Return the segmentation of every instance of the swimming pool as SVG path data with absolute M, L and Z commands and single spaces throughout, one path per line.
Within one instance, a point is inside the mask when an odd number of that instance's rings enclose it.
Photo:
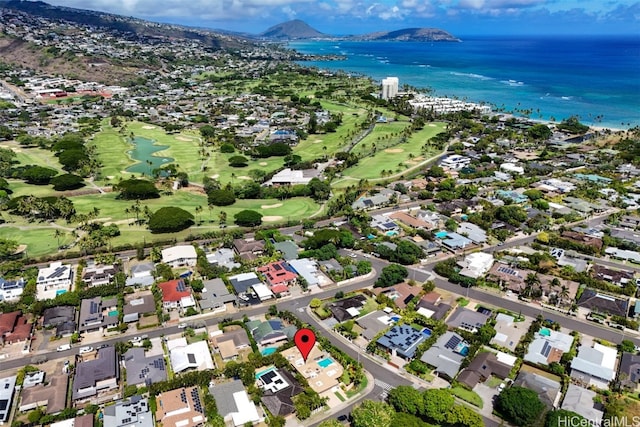
M 56 296 L 61 295 L 67 292 L 68 291 L 63 289 L 61 290 L 57 290 L 56 292 Z
M 320 367 L 325 368 L 333 364 L 333 360 L 327 357 L 317 362 Z
M 547 336 L 547 337 L 551 335 L 550 332 L 551 331 L 547 328 L 541 328 L 539 332 L 539 334 L 543 336 Z
M 118 316 L 119 312 L 116 310 L 112 311 L 111 310 L 108 314 L 109 317 L 116 316 Z
M 422 330 L 422 334 L 428 337 L 430 337 L 432 333 L 431 329 L 425 328 Z
M 385 235 L 389 236 L 393 236 L 398 234 L 398 232 L 393 230 L 392 230 L 385 232 Z
M 274 368 L 276 367 L 272 366 L 268 368 L 255 374 L 255 378 L 258 379 L 265 374 L 276 369 Z
M 436 233 L 435 232 L 435 236 L 440 239 L 443 239 L 447 237 L 448 233 L 447 231 L 440 231 Z
M 262 350 L 261 353 L 264 356 L 268 356 L 276 352 L 277 348 L 275 347 L 269 347 Z

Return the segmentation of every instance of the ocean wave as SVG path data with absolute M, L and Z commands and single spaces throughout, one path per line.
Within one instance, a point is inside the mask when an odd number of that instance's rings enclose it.
M 512 80 L 503 80 L 500 82 L 509 86 L 524 86 L 524 82 L 520 81 Z
M 486 80 L 492 80 L 493 78 L 479 74 L 473 73 L 472 73 L 471 73 L 451 72 L 450 74 L 458 76 L 466 77 L 470 77 L 475 79 Z

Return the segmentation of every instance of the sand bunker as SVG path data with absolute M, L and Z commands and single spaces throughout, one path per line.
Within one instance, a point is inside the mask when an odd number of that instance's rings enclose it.
M 141 127 L 143 128 L 141 129 L 151 130 L 156 129 L 156 127 L 151 125 L 145 125 Z
M 281 216 L 263 216 L 262 219 L 263 221 L 268 222 L 273 222 L 278 221 L 283 219 L 283 217 Z
M 180 136 L 176 136 L 175 139 L 179 141 L 186 142 L 191 142 L 194 140 L 191 138 Z
M 260 162 L 259 165 L 261 166 L 265 166 L 269 164 L 266 162 Z
M 389 153 L 400 153 L 404 152 L 404 149 L 398 148 L 395 148 L 391 149 L 385 149 L 384 152 Z
M 281 207 L 284 204 L 280 203 L 276 203 L 278 204 L 266 205 L 262 205 L 261 208 L 264 209 L 269 209 Z
M 414 165 L 419 163 L 424 160 L 424 157 L 420 156 L 412 159 L 410 159 L 404 162 L 406 164 Z
M 215 174 L 215 175 L 210 176 L 210 178 L 214 179 L 218 179 L 219 178 L 219 174 Z
M 426 126 L 433 127 L 438 127 L 434 124 L 429 124 Z
M 110 180 L 115 178 L 115 176 L 111 175 L 107 176 L 106 178 Z
M 244 176 L 239 176 L 236 178 L 243 180 L 252 180 L 254 179 L 248 176 L 246 176 L 242 175 Z

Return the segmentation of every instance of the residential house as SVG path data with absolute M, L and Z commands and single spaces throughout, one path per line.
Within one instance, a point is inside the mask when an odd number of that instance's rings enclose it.
M 43 313 L 43 326 L 46 328 L 56 328 L 56 337 L 62 337 L 71 335 L 75 332 L 77 327 L 76 322 L 76 309 L 72 306 L 58 306 L 45 309 Z
M 295 412 L 295 407 L 293 402 L 293 398 L 302 393 L 304 390 L 291 374 L 285 369 L 280 369 L 272 368 L 260 373 L 257 377 L 258 386 L 264 390 L 262 398 L 262 402 L 272 415 L 285 417 Z
M 496 190 L 496 197 L 503 199 L 507 199 L 510 200 L 514 203 L 518 204 L 527 203 L 529 198 L 521 192 L 513 190 L 509 191 L 503 190 Z
M 449 249 L 453 251 L 460 249 L 465 249 L 470 247 L 474 244 L 470 239 L 459 234 L 454 232 L 440 232 L 435 234 L 441 240 L 443 245 Z M 440 237 L 440 233 L 442 233 L 442 237 Z
M 36 295 L 38 300 L 53 299 L 59 294 L 69 291 L 73 281 L 73 272 L 70 265 L 64 265 L 60 262 L 53 262 L 47 267 L 39 269 L 36 285 L 37 290 Z
M 227 362 L 228 361 L 237 359 L 241 350 L 250 349 L 250 341 L 246 331 L 244 328 L 237 327 L 236 329 L 228 330 L 223 333 L 211 337 L 211 342 L 220 355 L 223 361 Z
M 526 275 L 524 272 L 517 268 L 512 267 L 500 260 L 493 265 L 487 274 L 488 279 L 498 283 L 504 288 L 517 292 L 520 292 L 524 286 L 524 282 Z
M 14 396 L 17 377 L 15 375 L 7 377 L 0 378 L 0 423 L 4 424 L 4 423 L 8 421 L 10 415 Z
M 150 356 L 146 356 L 144 348 L 138 347 L 132 347 L 126 351 L 123 356 L 123 360 L 126 371 L 126 379 L 127 385 L 137 385 L 148 386 L 154 383 L 167 380 L 167 371 L 163 354 L 159 354 Z
M 601 238 L 591 236 L 583 233 L 571 231 L 565 231 L 561 233 L 561 237 L 570 241 L 591 247 L 595 252 L 600 252 L 603 246 L 603 242 Z
M 220 248 L 210 253 L 206 254 L 206 258 L 208 263 L 213 266 L 217 266 L 226 268 L 229 270 L 240 267 L 242 265 L 235 261 L 235 253 L 233 249 L 225 248 Z
M 125 303 L 123 309 L 123 323 L 129 323 L 136 322 L 147 313 L 156 313 L 156 303 L 151 291 L 145 291 L 130 295 L 125 295 Z
M 623 215 L 619 220 L 619 226 L 625 228 L 633 230 L 637 229 L 640 225 L 640 216 L 627 215 Z
M 290 267 L 301 277 L 305 280 L 307 284 L 310 288 L 316 286 L 322 287 L 334 283 L 320 271 L 318 264 L 315 260 L 304 258 L 302 259 L 298 259 L 290 260 L 289 263 Z
M 539 398 L 545 405 L 549 409 L 554 409 L 558 407 L 560 399 L 562 395 L 561 385 L 558 377 L 552 376 L 545 372 L 531 367 L 523 366 L 515 380 L 514 385 L 532 390 L 537 393 Z
M 462 260 L 457 263 L 462 269 L 459 273 L 460 275 L 476 279 L 484 276 L 491 268 L 494 262 L 493 254 L 482 252 L 475 252 L 468 255 Z
M 629 283 L 634 282 L 634 271 L 624 270 L 612 269 L 602 265 L 594 264 L 592 270 L 592 272 L 595 278 L 609 282 L 621 287 L 625 286 Z
M 529 346 L 528 353 L 524 356 L 524 360 L 535 364 L 548 365 L 554 362 L 559 363 L 563 354 L 570 351 L 574 338 L 570 335 L 566 334 L 546 328 L 542 328 L 534 334 L 534 339 Z
M 433 228 L 432 224 L 420 218 L 413 216 L 406 212 L 399 211 L 391 213 L 389 216 L 390 219 L 401 222 L 405 226 L 415 229 L 424 229 L 429 230 Z
M 374 288 L 372 292 L 376 295 L 383 294 L 393 301 L 397 308 L 403 309 L 421 292 L 421 288 L 417 286 L 412 286 L 405 282 L 386 288 Z
M 134 287 L 139 286 L 145 287 L 153 284 L 155 280 L 153 276 L 153 272 L 155 271 L 155 267 L 153 263 L 149 262 L 145 262 L 134 265 L 130 269 L 130 277 L 127 278 L 125 285 Z
M 298 347 L 292 347 L 281 352 L 282 356 L 289 361 L 292 366 L 305 378 L 311 389 L 322 396 L 333 393 L 340 384 L 340 379 L 344 371 L 344 369 L 338 361 L 330 357 L 328 353 L 320 349 L 320 346 L 313 346 L 305 361 Z
M 63 373 L 55 375 L 48 376 L 47 384 L 41 383 L 32 387 L 23 388 L 20 402 L 19 411 L 24 412 L 39 408 L 47 408 L 44 411 L 45 414 L 56 414 L 65 409 L 69 379 L 69 375 Z
M 285 261 L 289 261 L 294 260 L 298 258 L 298 254 L 299 248 L 294 241 L 290 240 L 285 240 L 285 241 L 273 243 L 274 249 L 280 253 Z
M 248 273 L 244 273 L 228 277 L 230 283 L 238 295 L 244 294 L 248 291 L 254 286 L 262 283 L 258 277 L 253 271 Z
M 408 325 L 395 325 L 386 333 L 376 341 L 377 345 L 393 355 L 396 355 L 409 360 L 413 358 L 419 344 L 424 341 L 427 337 L 423 332 Z
M 156 420 L 161 420 L 163 427 L 195 427 L 205 425 L 206 421 L 204 409 L 204 405 L 199 394 L 198 387 L 185 387 L 161 393 L 156 397 L 157 407 L 155 414 Z
M 489 343 L 514 351 L 516 348 L 523 335 L 527 333 L 527 325 L 523 322 L 515 322 L 515 317 L 502 313 L 498 313 L 496 316 L 496 322 L 493 328 L 496 330 L 496 334 Z
M 50 424 L 50 427 L 94 427 L 94 414 L 84 414 L 86 415 L 77 416 L 74 418 L 69 419 Z
M 606 313 L 619 316 L 626 317 L 628 310 L 628 299 L 624 299 L 611 295 L 601 293 L 595 289 L 586 288 L 576 303 L 580 307 L 586 308 L 599 313 Z
M 449 317 L 446 322 L 447 325 L 452 328 L 459 328 L 470 332 L 475 333 L 483 326 L 485 325 L 490 318 L 490 316 L 482 312 L 469 310 L 463 307 L 458 307 Z
M 477 355 L 465 369 L 461 371 L 457 378 L 458 381 L 472 389 L 479 383 L 485 381 L 493 375 L 503 379 L 508 377 L 514 364 L 516 359 L 514 356 L 510 356 L 514 362 L 510 365 L 501 361 L 493 352 L 482 352 Z M 502 352 L 503 356 L 509 356 Z
M 0 278 L 0 302 L 13 302 L 18 300 L 22 294 L 24 289 L 25 283 L 23 278 L 17 279 L 7 280 L 3 278 Z
M 117 308 L 118 303 L 117 298 L 110 298 L 94 297 L 96 298 L 84 299 L 81 302 L 78 324 L 78 331 L 81 333 L 101 330 L 117 326 L 119 322 L 119 318 Z
M 76 364 L 75 371 L 75 375 L 72 387 L 72 399 L 76 402 L 86 402 L 84 401 L 96 402 L 112 400 L 113 396 L 102 399 L 97 395 L 113 390 L 117 394 L 119 375 L 119 364 L 116 355 L 115 347 L 111 346 L 107 346 L 98 349 L 94 359 L 88 360 L 81 360 Z
M 437 212 L 433 212 L 428 210 L 419 210 L 416 214 L 417 218 L 427 223 L 429 225 L 426 227 L 428 230 L 439 229 L 444 228 L 444 221 L 442 217 Z
M 261 283 L 252 286 L 253 291 L 257 297 L 261 302 L 274 298 L 276 293 L 282 295 L 288 294 L 288 287 L 284 283 L 275 285 L 270 288 L 266 285 Z
M 339 323 L 359 316 L 361 310 L 365 304 L 367 299 L 366 296 L 360 294 L 330 303 L 328 307 L 334 317 Z
M 437 339 L 436 343 L 423 353 L 420 359 L 423 362 L 434 368 L 436 374 L 446 379 L 451 380 L 456 376 L 461 365 L 469 350 L 469 344 L 459 335 L 454 332 L 447 331 Z
M 581 345 L 578 351 L 578 355 L 571 360 L 571 377 L 575 380 L 587 385 L 603 389 L 609 389 L 609 383 L 616 377 L 617 349 L 613 347 L 608 347 L 598 343 L 594 343 L 591 347 L 585 345 Z
M 229 292 L 223 280 L 219 278 L 215 278 L 203 282 L 204 287 L 200 295 L 200 299 L 198 302 L 202 311 L 222 311 L 226 310 L 226 303 L 236 303 L 237 299 L 236 295 Z
M 395 222 L 386 215 L 372 215 L 370 223 L 371 228 L 379 230 L 387 235 L 398 234 L 400 230 L 400 228 L 396 222 Z
M 278 285 L 284 285 L 288 287 L 293 285 L 296 283 L 298 276 L 294 269 L 285 261 L 275 261 L 277 262 L 272 262 L 264 266 L 258 268 L 257 271 L 261 273 L 266 280 L 268 285 L 271 287 Z
M 626 250 L 613 247 L 609 247 L 605 249 L 605 253 L 612 258 L 622 260 L 629 261 L 636 264 L 640 264 L 640 252 L 630 250 Z
M 486 243 L 487 239 L 487 235 L 485 231 L 481 228 L 473 223 L 467 222 L 462 222 L 457 225 L 456 233 L 464 236 L 471 240 L 474 244 L 479 245 Z
M 370 341 L 374 338 L 381 332 L 396 322 L 389 313 L 380 310 L 376 310 L 356 319 L 355 321 L 362 330 L 361 335 Z
M 353 210 L 357 210 L 359 209 L 363 210 L 372 209 L 376 207 L 386 205 L 390 203 L 392 196 L 396 196 L 400 193 L 384 188 L 377 193 L 367 196 L 361 197 L 351 204 Z
M 424 295 L 418 302 L 416 306 L 417 313 L 427 318 L 431 318 L 435 320 L 440 320 L 444 319 L 452 307 L 448 304 L 442 302 L 440 293 L 433 291 Z
M 449 156 L 445 158 L 440 161 L 440 166 L 444 168 L 455 170 L 459 170 L 467 166 L 471 163 L 471 159 L 468 157 L 455 154 Z
M 209 392 L 215 399 L 218 414 L 223 417 L 226 423 L 231 423 L 235 427 L 245 426 L 249 423 L 257 423 L 263 420 L 259 415 L 255 404 L 250 400 L 245 388 L 240 380 L 234 380 L 224 383 L 219 383 L 213 386 L 209 387 Z
M 89 267 L 84 268 L 82 275 L 82 281 L 89 287 L 100 286 L 109 284 L 114 278 L 116 274 L 119 270 L 119 264 L 113 264 L 111 265 L 96 265 Z
M 619 367 L 619 371 L 618 378 L 622 387 L 633 392 L 638 391 L 640 384 L 640 355 L 624 352 L 622 355 Z
M 214 369 L 214 365 L 209 346 L 207 341 L 198 341 L 188 344 L 185 338 L 180 338 L 167 341 L 167 347 L 169 351 L 171 366 L 174 373 L 178 373 L 190 369 L 201 370 Z
M 191 289 L 188 287 L 183 279 L 176 279 L 158 284 L 158 288 L 161 290 L 162 296 L 163 308 L 167 310 L 178 309 L 184 310 L 190 307 L 194 307 L 196 304 L 191 292 Z
M 500 170 L 511 175 L 523 175 L 525 171 L 523 166 L 519 165 L 521 164 L 506 162 L 508 163 L 502 163 L 500 166 Z
M 316 169 L 294 170 L 286 168 L 273 175 L 271 179 L 261 184 L 264 186 L 272 186 L 295 185 L 306 185 L 314 178 L 318 177 L 321 172 Z
M 29 339 L 32 331 L 32 324 L 28 322 L 27 318 L 23 315 L 21 311 L 16 311 L 8 313 L 0 313 L 0 344 L 10 344 L 25 341 Z
M 103 422 L 105 426 L 122 427 L 155 427 L 152 413 L 149 407 L 148 399 L 135 394 L 128 399 L 115 402 L 115 404 L 105 406 L 103 413 Z
M 263 322 L 258 320 L 251 321 L 246 323 L 246 326 L 253 336 L 255 341 L 260 345 L 265 346 L 272 345 L 283 341 L 292 340 L 297 328 L 294 326 L 289 326 L 285 327 L 281 319 L 275 318 L 271 318 L 271 319 Z
M 561 409 L 574 412 L 589 420 L 590 425 L 597 426 L 601 424 L 604 415 L 602 403 L 596 403 L 597 392 L 570 383 L 566 392 L 562 404 Z
M 195 266 L 197 261 L 197 255 L 195 247 L 192 245 L 178 245 L 162 250 L 162 263 L 167 264 L 174 268 L 185 266 Z
M 233 247 L 236 253 L 242 258 L 246 260 L 253 260 L 264 253 L 265 243 L 261 240 L 257 240 L 247 239 L 241 238 L 243 239 L 235 239 L 233 242 Z
M 44 383 L 45 377 L 45 372 L 41 371 L 33 371 L 31 372 L 25 372 L 23 380 L 22 388 L 25 389 L 33 387 L 38 385 Z

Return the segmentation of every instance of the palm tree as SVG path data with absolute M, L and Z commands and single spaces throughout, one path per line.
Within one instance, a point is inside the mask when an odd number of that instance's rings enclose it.
M 54 236 L 57 240 L 57 247 L 60 248 L 60 237 L 64 236 L 65 232 L 64 234 L 60 229 L 56 229 L 54 233 Z
M 558 295 L 561 300 L 565 300 L 568 299 L 569 295 L 569 289 L 567 285 L 562 285 L 558 294 Z
M 195 209 L 196 217 L 198 223 L 199 221 L 198 216 L 203 210 L 202 206 L 196 206 Z
M 220 212 L 218 215 L 220 224 L 225 224 L 227 220 L 227 213 L 224 211 L 220 211 Z

